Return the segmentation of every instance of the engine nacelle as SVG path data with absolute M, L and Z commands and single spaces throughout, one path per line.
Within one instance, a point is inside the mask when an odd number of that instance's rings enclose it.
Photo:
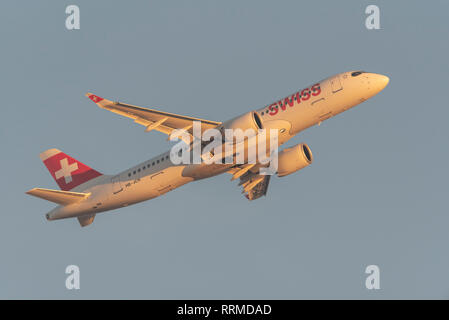
M 313 156 L 311 151 L 307 144 L 302 143 L 289 148 L 285 149 L 278 153 L 278 171 L 277 176 L 282 177 L 288 175 L 297 171 L 304 168 L 309 165 L 313 162 Z
M 253 130 L 256 135 L 259 129 L 263 129 L 263 125 L 262 120 L 258 113 L 254 111 L 251 111 L 233 119 L 227 121 L 223 123 L 220 127 L 221 130 L 226 129 L 231 129 L 233 130 L 240 129 L 244 132 L 249 129 Z M 223 137 L 225 137 L 224 134 L 223 132 Z

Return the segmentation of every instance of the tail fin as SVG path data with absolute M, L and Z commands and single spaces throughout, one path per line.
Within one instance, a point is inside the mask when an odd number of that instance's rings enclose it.
M 103 174 L 76 160 L 57 149 L 50 149 L 40 154 L 41 159 L 62 191 L 69 191 L 78 186 Z

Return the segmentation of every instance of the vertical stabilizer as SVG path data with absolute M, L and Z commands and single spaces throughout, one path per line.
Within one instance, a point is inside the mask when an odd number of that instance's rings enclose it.
M 40 154 L 41 159 L 56 182 L 62 191 L 69 191 L 78 186 L 101 175 L 101 173 L 95 170 L 57 149 L 50 149 Z

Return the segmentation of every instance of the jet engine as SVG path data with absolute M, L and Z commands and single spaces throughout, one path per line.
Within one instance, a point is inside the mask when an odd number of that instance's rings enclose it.
M 304 168 L 309 165 L 313 162 L 313 156 L 311 151 L 307 144 L 302 143 L 289 148 L 285 149 L 279 152 L 278 157 L 278 171 L 277 175 L 280 177 L 286 176 L 299 170 Z
M 225 122 L 221 125 L 219 129 L 223 131 L 225 129 L 231 129 L 233 130 L 240 129 L 244 132 L 249 129 L 252 129 L 256 134 L 259 129 L 263 129 L 263 125 L 262 120 L 258 113 L 254 111 L 251 111 L 240 116 Z M 224 131 L 223 136 L 225 139 Z

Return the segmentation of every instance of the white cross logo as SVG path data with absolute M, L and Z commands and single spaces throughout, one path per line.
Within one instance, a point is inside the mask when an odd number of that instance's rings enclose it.
M 63 158 L 65 159 L 60 160 L 61 169 L 55 172 L 55 175 L 56 179 L 63 177 L 65 178 L 65 183 L 67 184 L 71 182 L 72 182 L 72 177 L 71 173 L 77 170 L 78 168 L 78 164 L 74 163 L 70 165 L 68 163 L 68 158 Z

